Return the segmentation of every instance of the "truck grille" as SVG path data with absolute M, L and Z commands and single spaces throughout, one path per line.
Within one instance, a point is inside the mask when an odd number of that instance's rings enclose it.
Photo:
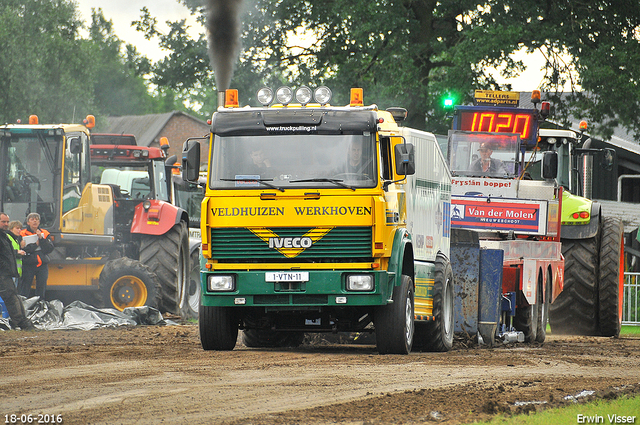
M 372 227 L 335 227 L 327 232 L 322 238 L 314 242 L 312 246 L 304 249 L 294 257 L 286 256 L 275 248 L 270 248 L 268 243 L 246 228 L 230 228 L 212 229 L 211 236 L 212 258 L 225 263 L 240 261 L 241 262 L 348 262 L 371 261 Z M 311 231 L 311 228 L 271 228 L 267 230 L 283 239 L 290 238 L 299 238 Z

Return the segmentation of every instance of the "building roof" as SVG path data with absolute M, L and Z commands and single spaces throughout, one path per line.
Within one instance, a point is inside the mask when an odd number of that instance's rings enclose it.
M 149 146 L 158 138 L 160 133 L 171 119 L 175 116 L 182 115 L 191 119 L 204 126 L 207 126 L 206 122 L 180 111 L 174 111 L 161 114 L 133 115 L 114 117 L 106 117 L 106 128 L 102 128 L 100 132 L 118 134 L 122 133 L 135 134 L 139 146 Z

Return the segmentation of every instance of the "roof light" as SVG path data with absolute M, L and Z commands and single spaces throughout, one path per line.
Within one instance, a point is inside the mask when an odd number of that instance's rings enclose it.
M 549 144 L 553 144 L 557 143 L 557 139 L 553 137 L 550 137 L 546 139 L 547 143 Z
M 257 93 L 257 98 L 260 104 L 265 107 L 269 105 L 273 100 L 273 91 L 268 87 L 262 87 Z
M 324 86 L 319 86 L 314 92 L 314 98 L 316 102 L 323 106 L 329 103 L 331 99 L 332 95 L 331 91 L 328 87 Z
M 531 101 L 534 105 L 540 102 L 541 98 L 541 95 L 540 90 L 533 90 L 531 96 Z
M 306 86 L 302 86 L 296 90 L 295 97 L 297 101 L 298 102 L 302 105 L 304 106 L 310 102 L 312 98 L 312 92 L 310 88 Z
M 287 86 L 282 86 L 276 90 L 276 97 L 277 101 L 283 105 L 286 105 L 290 103 L 293 98 L 293 92 L 291 88 Z
M 350 106 L 363 106 L 363 89 L 361 88 L 351 88 L 350 95 Z
M 160 138 L 159 143 L 160 147 L 163 149 L 169 149 L 170 145 L 168 139 L 168 138 L 163 136 L 163 137 Z
M 225 108 L 235 108 L 239 107 L 238 93 L 238 89 L 228 89 L 226 90 L 225 91 Z
M 95 126 L 95 116 L 88 114 L 83 122 L 85 126 L 89 129 L 93 129 Z
M 38 116 L 36 115 L 30 115 L 29 118 L 29 124 L 32 125 L 37 125 L 39 123 L 38 120 Z
M 550 112 L 550 103 L 545 101 L 541 103 L 541 108 L 540 113 L 543 119 L 545 119 L 549 116 Z
M 587 130 L 588 126 L 587 122 L 583 120 L 579 124 L 579 128 L 582 132 L 583 131 Z

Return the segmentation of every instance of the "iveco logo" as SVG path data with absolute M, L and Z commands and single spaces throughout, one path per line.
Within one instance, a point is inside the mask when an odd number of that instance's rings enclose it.
M 264 228 L 249 228 L 250 231 L 267 244 L 270 249 L 274 249 L 287 258 L 295 258 L 307 249 L 311 247 L 331 231 L 333 227 L 317 227 L 308 230 L 299 237 L 282 237 L 270 229 Z
M 276 237 L 272 237 L 268 239 L 269 244 L 269 248 L 273 248 L 277 249 L 282 248 L 307 248 L 311 247 L 313 242 L 310 237 L 290 237 L 282 238 Z

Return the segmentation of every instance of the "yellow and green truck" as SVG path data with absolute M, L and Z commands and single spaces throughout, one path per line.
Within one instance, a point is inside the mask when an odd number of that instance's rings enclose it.
M 443 351 L 451 349 L 453 338 L 453 277 L 450 259 L 451 174 L 434 135 L 397 125 L 407 115 L 404 109 L 379 110 L 376 105 L 363 106 L 361 89 L 352 89 L 349 106 L 330 106 L 330 89 L 302 87 L 295 92 L 285 86 L 275 92 L 266 88 L 257 93 L 262 107 L 237 107 L 237 91 L 226 91 L 225 105 L 212 115 L 208 175 L 201 211 L 202 262 L 199 319 L 200 338 L 204 350 L 233 350 L 240 329 L 247 347 L 298 346 L 307 332 L 375 332 L 378 352 L 405 354 L 416 348 Z M 198 141 L 186 141 L 183 150 L 183 177 L 194 182 L 198 179 L 200 148 Z

